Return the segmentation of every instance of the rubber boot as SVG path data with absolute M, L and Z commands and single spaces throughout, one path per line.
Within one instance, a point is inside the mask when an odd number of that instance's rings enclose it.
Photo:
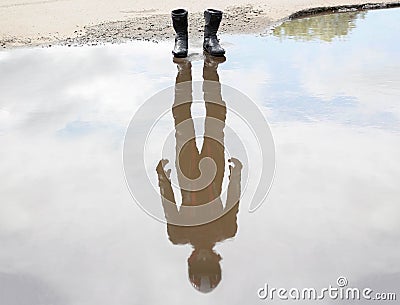
M 222 17 L 223 12 L 218 10 L 212 9 L 207 9 L 204 13 L 205 22 L 204 35 L 203 49 L 211 55 L 214 56 L 222 56 L 225 54 L 225 50 L 220 46 L 219 41 L 217 37 L 217 33 Z
M 175 44 L 174 48 L 172 52 L 174 56 L 178 58 L 182 58 L 187 57 L 188 51 L 188 14 L 187 10 L 183 9 L 176 9 L 171 12 L 172 21 L 173 23 L 173 27 L 176 33 L 175 40 Z

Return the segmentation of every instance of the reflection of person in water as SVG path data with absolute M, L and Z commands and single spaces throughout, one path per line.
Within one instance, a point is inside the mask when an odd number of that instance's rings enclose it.
M 207 56 L 204 61 L 203 76 L 204 80 L 203 88 L 206 111 L 204 141 L 200 154 L 196 146 L 194 126 L 190 111 L 192 99 L 191 63 L 185 60 L 177 63 L 178 69 L 175 90 L 175 99 L 172 111 L 174 116 L 176 135 L 176 163 L 179 185 L 181 190 L 182 204 L 178 212 L 170 179 L 170 170 L 166 171 L 165 166 L 168 160 L 161 160 L 157 167 L 161 197 L 167 222 L 167 230 L 170 241 L 174 244 L 191 244 L 194 249 L 188 260 L 189 274 L 190 281 L 195 288 L 202 292 L 209 292 L 217 286 L 221 279 L 220 255 L 213 250 L 216 243 L 235 236 L 237 229 L 236 220 L 239 206 L 240 192 L 241 164 L 239 160 L 232 158 L 227 161 L 232 163 L 229 167 L 230 171 L 227 197 L 225 209 L 220 199 L 225 166 L 224 151 L 224 132 L 226 113 L 226 108 L 221 95 L 221 88 L 217 71 L 218 64 L 223 60 Z M 190 224 L 193 220 L 193 214 L 200 213 L 190 208 L 208 204 L 215 215 L 208 223 L 191 226 L 177 224 Z M 214 174 L 206 186 L 200 177 L 213 170 Z M 204 158 L 210 158 L 213 162 L 208 162 L 201 163 Z

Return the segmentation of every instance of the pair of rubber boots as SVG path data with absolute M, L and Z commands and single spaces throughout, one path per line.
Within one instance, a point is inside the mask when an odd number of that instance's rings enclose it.
M 203 49 L 208 53 L 213 56 L 224 56 L 225 50 L 220 46 L 219 41 L 217 37 L 217 33 L 220 23 L 222 19 L 222 11 L 217 10 L 213 9 L 207 9 L 204 13 L 205 24 L 204 31 L 204 36 Z M 182 58 L 187 57 L 188 51 L 188 11 L 184 9 L 176 9 L 171 12 L 173 27 L 176 33 L 174 50 L 172 52 L 174 56 L 178 58 Z

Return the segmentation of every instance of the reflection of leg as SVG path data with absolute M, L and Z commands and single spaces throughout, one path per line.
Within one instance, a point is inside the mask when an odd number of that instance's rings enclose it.
M 226 61 L 226 59 L 223 55 L 223 57 L 215 57 L 205 54 L 203 70 L 203 79 L 206 80 L 219 82 L 219 78 L 217 70 L 218 69 L 218 65 Z
M 174 58 L 173 61 L 176 65 L 177 63 L 178 73 L 176 79 L 176 84 L 179 83 L 192 80 L 191 69 L 191 63 L 189 60 L 180 58 Z
M 226 60 L 222 58 L 217 59 L 210 56 L 206 56 L 204 60 L 203 73 L 203 80 L 204 78 L 203 86 L 204 100 L 206 104 L 206 118 L 214 118 L 221 121 L 222 125 L 218 126 L 218 130 L 222 131 L 225 125 L 226 109 L 225 103 L 222 99 L 221 90 L 221 85 L 219 81 L 219 76 L 217 70 L 219 64 Z M 213 128 L 208 131 L 212 132 L 214 128 Z M 207 130 L 205 130 L 205 131 L 207 135 Z
M 175 126 L 184 121 L 191 118 L 190 108 L 192 101 L 192 82 L 191 65 L 190 61 L 184 60 L 173 60 L 177 64 L 178 72 L 176 78 L 174 103 L 172 110 L 175 121 Z
M 195 140 L 195 133 L 193 121 L 191 115 L 192 89 L 191 62 L 184 60 L 182 61 L 174 60 L 178 67 L 178 74 L 176 78 L 175 93 L 175 98 L 172 110 L 175 122 L 176 154 L 176 165 L 178 180 L 181 186 L 186 184 L 184 182 L 187 178 L 193 180 L 199 176 L 199 171 L 198 166 L 199 156 Z M 182 190 L 182 205 L 188 200 L 189 192 Z
M 222 99 L 221 90 L 221 85 L 219 81 L 219 76 L 217 70 L 219 64 L 224 62 L 226 58 L 217 58 L 209 56 L 206 56 L 204 60 L 203 73 L 203 80 L 204 78 L 203 87 L 204 99 L 206 104 L 206 108 L 207 112 L 206 117 L 208 118 L 210 117 L 215 118 L 223 123 L 218 129 L 222 132 L 225 122 L 226 110 L 225 103 Z M 214 128 L 208 131 L 212 132 Z M 220 135 L 223 136 L 223 134 Z
M 224 154 L 224 131 L 226 115 L 226 108 L 225 103 L 222 99 L 221 90 L 221 85 L 219 82 L 219 77 L 217 72 L 217 68 L 221 60 L 217 61 L 213 60 L 211 56 L 206 56 L 204 61 L 203 74 L 204 81 L 203 84 L 203 90 L 206 107 L 205 129 L 203 146 L 201 154 L 202 157 L 209 157 L 213 159 L 217 167 L 217 171 L 214 181 L 215 191 L 219 194 L 214 194 L 219 196 L 221 192 L 225 165 Z

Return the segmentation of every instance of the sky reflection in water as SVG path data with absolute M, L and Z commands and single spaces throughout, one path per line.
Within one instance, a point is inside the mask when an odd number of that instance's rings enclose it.
M 0 215 L 0 287 L 17 287 L 30 298 L 17 297 L 13 288 L 1 292 L 9 304 L 47 303 L 62 304 L 183 304 L 260 303 L 255 292 L 266 282 L 275 287 L 324 287 L 335 283 L 337 276 L 346 276 L 352 286 L 369 286 L 375 290 L 396 291 L 400 283 L 399 246 L 400 229 L 398 200 L 399 196 L 400 164 L 399 118 L 400 70 L 398 35 L 400 28 L 398 21 L 399 9 L 394 9 L 341 16 L 340 30 L 322 33 L 332 22 L 329 17 L 320 17 L 320 21 L 296 21 L 296 29 L 285 24 L 270 37 L 222 36 L 229 58 L 218 68 L 221 82 L 241 90 L 259 104 L 270 122 L 276 143 L 277 163 L 276 179 L 266 203 L 254 215 L 241 210 L 238 216 L 238 231 L 234 240 L 216 246 L 222 257 L 222 282 L 211 294 L 200 294 L 191 287 L 187 277 L 187 259 L 191 251 L 188 247 L 172 246 L 167 237 L 165 225 L 152 220 L 134 204 L 125 185 L 121 157 L 124 134 L 132 115 L 145 100 L 159 90 L 174 84 L 176 72 L 170 53 L 171 42 L 154 44 L 140 42 L 115 46 L 74 48 L 24 49 L 0 52 L 0 156 L 3 161 L 0 167 L 2 177 Z M 193 60 L 193 79 L 201 79 L 202 60 Z M 312 27 L 313 37 L 304 36 L 304 28 Z

